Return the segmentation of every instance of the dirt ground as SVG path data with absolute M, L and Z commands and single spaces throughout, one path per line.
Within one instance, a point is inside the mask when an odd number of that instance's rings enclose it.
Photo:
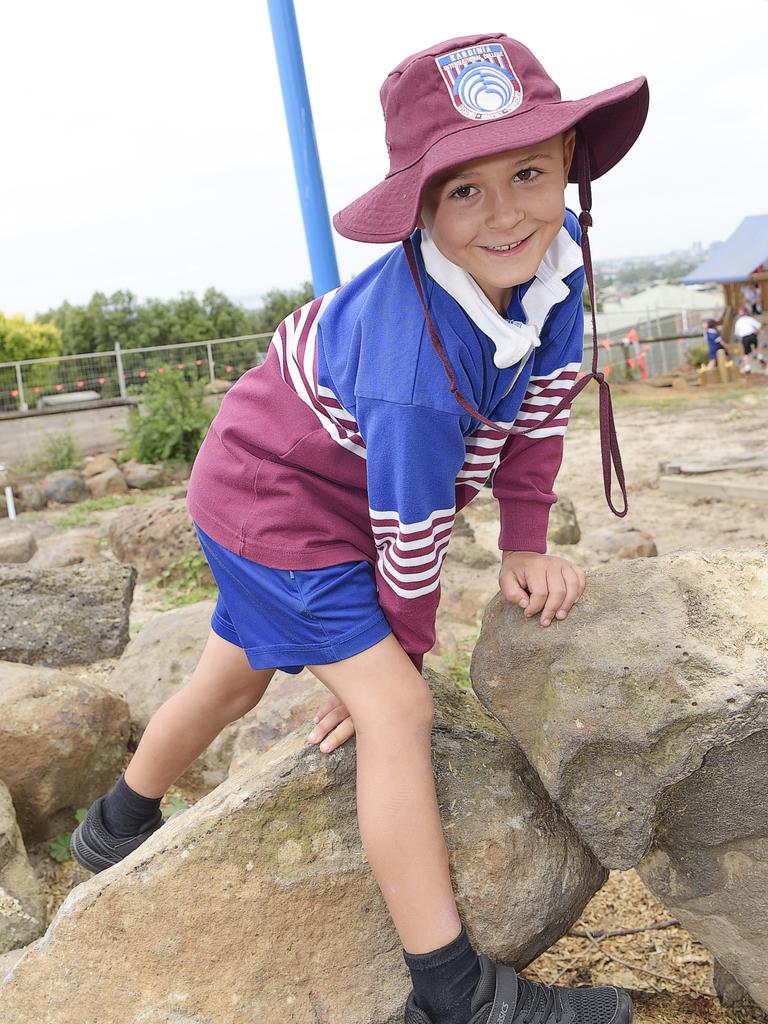
M 687 498 L 659 490 L 659 460 L 717 458 L 768 452 L 768 379 L 724 389 L 698 390 L 657 389 L 644 385 L 612 386 L 617 430 L 629 490 L 630 514 L 622 521 L 652 534 L 660 554 L 683 548 L 755 547 L 768 545 L 768 504 Z M 749 1002 L 722 1008 L 712 985 L 712 956 L 670 916 L 670 912 L 651 895 L 635 871 L 612 872 L 606 885 L 595 895 L 571 930 L 522 973 L 533 979 L 567 985 L 618 984 L 632 991 L 636 1024 L 713 1024 L 766 1022 L 768 1017 Z M 596 387 L 576 399 L 556 492 L 573 500 L 583 533 L 621 523 L 609 510 L 604 500 L 597 423 Z M 56 864 L 42 844 L 29 850 L 30 857 L 46 889 L 49 922 L 72 886 L 90 876 L 73 861 Z M 495 499 L 486 487 L 464 514 L 479 544 L 498 557 L 498 514 Z M 495 569 L 476 570 L 453 564 L 446 559 L 448 586 L 474 588 L 477 616 L 497 589 Z M 161 610 L 158 595 L 137 586 L 131 613 L 131 634 Z M 600 562 L 581 544 L 555 550 L 589 570 Z M 115 660 L 83 668 L 92 679 L 111 672 Z M 646 928 L 631 934 L 595 937 L 596 932 Z M 768 473 L 739 474 L 741 480 L 767 482 Z M 165 799 L 179 795 L 193 802 L 200 795 L 180 792 L 174 786 Z M 468 632 L 462 642 L 465 655 L 472 649 Z M 614 490 L 616 505 L 621 496 Z

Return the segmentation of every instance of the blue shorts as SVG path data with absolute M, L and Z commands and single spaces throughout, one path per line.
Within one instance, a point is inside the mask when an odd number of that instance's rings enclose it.
M 213 540 L 194 523 L 198 538 L 219 590 L 217 602 L 211 620 L 212 630 L 226 640 L 244 649 L 250 666 L 255 669 L 274 668 L 293 674 L 300 673 L 306 664 L 325 664 L 348 658 L 378 643 L 392 630 L 379 604 L 373 567 L 366 560 L 350 561 L 318 569 L 292 570 L 271 568 L 238 555 Z

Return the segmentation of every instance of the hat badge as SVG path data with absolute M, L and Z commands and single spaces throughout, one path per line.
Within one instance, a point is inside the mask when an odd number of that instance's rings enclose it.
M 465 117 L 474 121 L 495 119 L 509 114 L 521 104 L 523 97 L 522 85 L 512 66 L 504 47 L 499 43 L 489 43 L 451 51 L 435 58 L 435 63 L 448 90 L 456 110 Z

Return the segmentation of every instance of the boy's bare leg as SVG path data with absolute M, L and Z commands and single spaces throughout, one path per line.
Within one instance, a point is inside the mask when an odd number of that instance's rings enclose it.
M 243 649 L 226 641 L 211 630 L 199 662 L 187 683 L 167 700 L 150 719 L 135 753 L 125 772 L 125 782 L 136 792 L 145 797 L 161 797 L 202 751 L 206 749 L 226 725 L 239 719 L 260 701 L 276 669 L 255 670 L 250 667 Z
M 446 945 L 459 935 L 462 925 L 455 902 L 432 768 L 431 733 L 434 706 L 429 688 L 392 633 L 381 641 L 358 655 L 333 664 L 307 666 L 346 706 L 355 725 L 357 760 L 357 811 L 362 844 L 406 953 L 424 953 Z

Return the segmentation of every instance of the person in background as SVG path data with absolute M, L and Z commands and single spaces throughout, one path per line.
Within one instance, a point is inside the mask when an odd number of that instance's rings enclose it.
M 706 328 L 705 335 L 708 349 L 709 363 L 709 368 L 714 368 L 717 362 L 716 358 L 718 350 L 723 350 L 727 356 L 729 355 L 718 329 L 718 321 L 714 319 L 710 319 L 706 321 Z
M 739 315 L 734 326 L 734 335 L 741 343 L 744 355 L 742 365 L 742 373 L 747 374 L 752 372 L 751 356 L 753 350 L 757 359 L 762 366 L 766 366 L 766 358 L 759 352 L 758 334 L 763 324 L 751 314 L 746 306 L 742 306 L 739 310 Z

